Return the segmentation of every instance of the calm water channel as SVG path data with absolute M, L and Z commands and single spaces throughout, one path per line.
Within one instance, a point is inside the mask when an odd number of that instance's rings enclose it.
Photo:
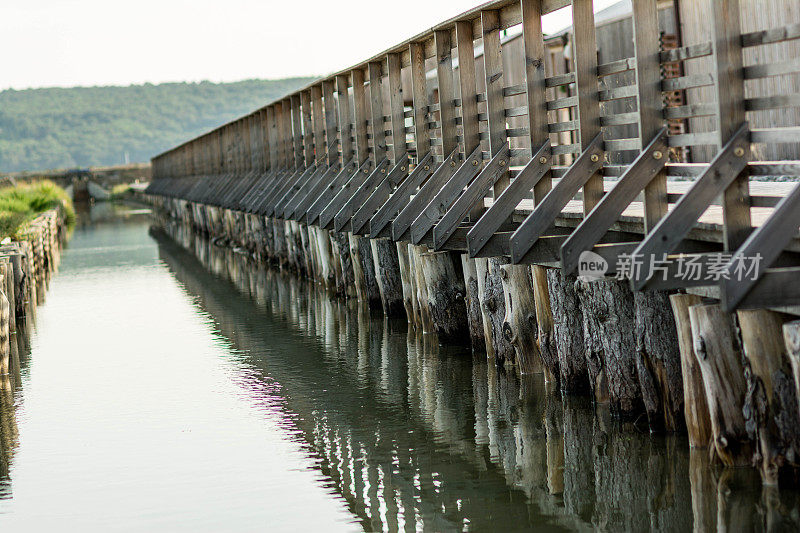
M 491 365 L 462 347 L 440 347 L 432 338 L 415 334 L 404 321 L 393 321 L 331 297 L 307 281 L 253 265 L 247 258 L 173 227 L 170 234 L 149 230 L 153 219 L 136 207 L 102 205 L 83 215 L 37 315 L 29 345 L 20 339 L 18 386 L 0 391 L 0 528 L 4 531 L 51 529 L 204 531 L 559 530 L 798 530 L 800 498 L 796 492 L 763 490 L 751 471 L 717 472 L 707 466 L 706 451 L 690 452 L 684 437 L 653 436 L 632 426 L 621 427 L 585 402 L 554 394 L 536 377 L 522 380 Z

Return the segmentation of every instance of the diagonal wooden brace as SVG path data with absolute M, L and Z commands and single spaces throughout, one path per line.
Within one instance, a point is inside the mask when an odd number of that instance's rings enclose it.
M 366 227 L 371 217 L 380 206 L 388 199 L 391 192 L 395 188 L 408 176 L 409 158 L 407 152 L 400 160 L 371 191 L 368 191 L 369 196 L 358 204 L 360 204 L 357 208 L 351 219 L 351 229 L 354 234 L 360 234 L 365 226 Z
M 440 218 L 452 204 L 463 190 L 479 172 L 482 159 L 480 144 L 473 151 L 464 161 L 450 178 L 444 182 L 439 190 L 413 222 L 411 228 L 411 242 L 418 245 Z
M 686 236 L 714 199 L 726 190 L 746 168 L 750 149 L 748 124 L 744 122 L 692 186 L 680 199 L 669 214 L 662 219 L 644 239 L 634 252 L 634 256 L 642 260 L 644 267 L 631 278 L 632 287 L 636 290 L 641 290 L 648 285 L 648 280 L 651 276 L 651 258 L 659 259 L 673 251 Z
M 320 214 L 318 224 L 321 229 L 333 229 L 333 223 L 335 215 L 343 206 L 353 193 L 370 175 L 373 165 L 368 158 L 361 166 L 358 171 L 351 176 L 349 180 L 342 184 L 340 189 L 329 203 Z
M 412 193 L 430 177 L 434 172 L 432 152 L 428 152 L 418 163 L 410 175 L 399 184 L 393 193 L 386 199 L 381 201 L 381 205 L 369 221 L 369 238 L 375 238 L 389 225 L 393 222 L 393 218 L 410 202 Z M 382 194 L 378 188 L 375 194 Z
M 457 167 L 456 159 L 458 155 L 458 148 L 455 148 L 448 156 L 433 172 L 431 176 L 427 181 L 396 217 L 392 224 L 392 237 L 394 241 L 405 240 L 411 239 L 407 234 L 412 224 L 419 214 L 430 202 L 441 187 L 455 172 Z
M 583 251 L 590 250 L 601 240 L 603 236 L 619 218 L 625 209 L 635 200 L 637 196 L 665 166 L 668 159 L 668 150 L 667 127 L 662 129 L 623 174 L 615 185 L 600 201 L 563 244 L 561 250 L 561 258 L 562 268 L 566 274 L 571 274 L 577 269 L 579 257 Z
M 603 148 L 602 133 L 598 133 L 587 147 L 570 167 L 558 183 L 542 200 L 527 217 L 511 237 L 509 246 L 512 263 L 519 263 L 539 238 L 551 227 L 562 210 L 588 180 L 599 171 L 603 163 Z
M 390 164 L 389 159 L 384 157 L 370 174 L 366 180 L 354 191 L 352 191 L 350 196 L 334 218 L 334 227 L 335 231 L 349 230 L 348 226 L 353 213 L 358 208 L 377 185 L 388 173 L 388 168 Z
M 468 250 L 470 257 L 476 257 L 493 236 L 511 216 L 519 203 L 525 196 L 530 194 L 533 189 L 552 167 L 551 146 L 549 139 L 542 144 L 529 162 L 505 190 L 501 194 L 467 233 Z
M 728 279 L 723 280 L 721 285 L 722 295 L 721 299 L 724 309 L 729 312 L 733 312 L 750 291 L 756 290 L 760 280 L 766 269 L 772 265 L 781 253 L 796 235 L 800 224 L 800 183 L 794 187 L 791 193 L 781 200 L 767 221 L 752 233 L 735 253 L 729 265 Z M 735 271 L 737 264 L 741 261 L 747 261 L 755 257 L 759 258 L 760 268 L 750 276 L 745 276 L 741 280 Z M 773 305 L 784 305 L 779 294 Z M 796 278 L 793 283 L 800 284 L 800 278 Z
M 508 172 L 509 152 L 509 146 L 505 143 L 500 151 L 496 154 L 452 205 L 433 228 L 433 241 L 435 251 L 441 249 L 478 202 L 483 203 L 484 196 L 499 178 Z M 480 153 L 464 162 L 464 166 L 473 161 L 479 165 Z
M 360 171 L 356 161 L 351 159 L 348 165 L 346 165 L 339 171 L 331 182 L 324 188 L 319 197 L 312 204 L 309 208 L 306 217 L 306 222 L 310 225 L 316 223 L 321 213 L 327 206 L 331 200 L 337 193 L 344 183 L 348 181 L 354 173 Z

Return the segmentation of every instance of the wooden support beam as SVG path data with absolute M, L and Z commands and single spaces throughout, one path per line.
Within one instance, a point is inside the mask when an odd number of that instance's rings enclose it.
M 758 286 L 759 280 L 795 236 L 800 226 L 800 184 L 795 186 L 789 195 L 781 199 L 768 220 L 752 233 L 735 253 L 728 267 L 728 277 L 721 280 L 721 300 L 724 309 L 729 312 L 733 311 L 749 292 Z M 788 304 L 779 293 L 776 299 L 769 304 L 774 307 Z M 758 263 L 752 264 L 753 259 Z
M 481 18 L 482 35 L 484 50 L 483 57 L 485 77 L 485 88 L 489 134 L 490 155 L 493 159 L 503 148 L 507 143 L 505 111 L 503 92 L 504 81 L 499 28 L 499 13 L 495 11 L 481 11 Z M 495 181 L 493 188 L 493 197 L 497 199 L 510 182 L 506 171 L 506 174 Z
M 409 201 L 392 222 L 392 239 L 397 240 L 409 240 L 408 233 L 412 224 L 441 188 L 457 170 L 458 145 L 456 146 L 432 174 L 425 184 L 420 188 L 418 193 Z
M 681 198 L 670 213 L 662 219 L 635 250 L 634 255 L 642 260 L 642 269 L 633 273 L 632 284 L 634 289 L 641 290 L 648 285 L 653 272 L 650 257 L 654 258 L 654 262 L 661 261 L 665 255 L 673 251 L 687 235 L 702 214 L 717 196 L 726 190 L 746 168 L 747 158 L 750 152 L 749 131 L 747 124 L 743 124 L 712 161 L 705 171 Z
M 574 273 L 577 269 L 579 257 L 582 252 L 592 249 L 619 218 L 624 210 L 637 198 L 639 194 L 663 169 L 668 158 L 667 131 L 664 127 L 626 170 L 612 190 L 608 192 L 568 238 L 561 249 L 562 267 L 567 274 Z
M 300 93 L 300 99 L 302 118 L 302 130 L 303 152 L 304 164 L 308 167 L 312 166 L 315 160 L 314 149 L 312 119 L 311 90 L 307 90 Z
M 351 72 L 353 101 L 354 125 L 356 157 L 358 161 L 365 161 L 369 158 L 369 154 L 367 138 L 367 115 L 365 91 L 364 82 L 365 82 L 364 71 L 360 69 L 355 69 Z M 378 161 L 373 154 L 372 164 L 375 165 Z
M 582 186 L 585 194 L 587 181 L 593 179 L 602 166 L 603 157 L 602 142 L 602 134 L 598 133 L 592 141 L 570 167 L 559 182 L 532 211 L 510 238 L 510 249 L 511 259 L 513 263 L 523 262 L 525 256 L 531 249 L 539 238 L 543 236 L 554 223 L 555 219 L 566 205 L 576 195 Z
M 480 172 L 478 176 L 467 185 L 465 190 L 450 206 L 433 228 L 433 242 L 435 251 L 445 248 L 448 241 L 459 226 L 478 202 L 483 203 L 484 195 L 503 177 L 508 175 L 509 151 L 508 145 L 503 145 L 500 150 Z M 464 161 L 462 169 L 470 166 L 479 167 L 479 153 L 475 153 Z M 433 201 L 419 217 L 426 216 L 429 211 L 433 214 L 432 208 L 437 207 Z M 458 173 L 448 182 L 449 186 L 453 181 L 458 186 Z M 412 228 L 412 242 L 413 240 L 413 226 Z M 479 146 L 476 151 L 480 150 Z
M 533 155 L 531 162 L 538 159 L 538 165 L 543 166 L 549 163 L 550 156 L 549 151 L 550 145 L 549 128 L 547 115 L 545 71 L 545 54 L 541 19 L 543 6 L 541 0 L 521 0 L 523 50 L 525 62 L 527 113 L 528 130 L 532 152 L 534 147 L 541 147 L 546 144 L 549 153 L 544 154 L 538 153 Z M 552 187 L 550 174 L 546 172 L 532 183 L 534 205 L 541 201 Z M 538 174 L 528 171 L 528 176 Z M 548 161 L 541 161 L 542 157 L 546 157 Z
M 440 127 L 442 146 L 442 153 L 444 157 L 456 150 L 456 156 L 453 161 L 458 161 L 457 142 L 453 85 L 453 76 L 451 34 L 449 30 L 434 31 L 436 54 L 439 103 Z
M 549 138 L 540 146 L 531 159 L 499 197 L 495 199 L 492 205 L 467 233 L 469 257 L 476 257 L 490 241 L 492 237 L 507 221 L 523 198 L 533 190 L 535 191 L 538 183 L 542 180 L 550 180 L 549 174 L 551 161 L 551 148 Z M 552 187 L 548 183 L 547 190 Z
M 388 171 L 385 178 L 377 186 L 356 211 L 351 220 L 352 232 L 355 234 L 361 234 L 365 229 L 369 230 L 369 224 L 371 219 L 381 207 L 385 205 L 393 190 L 399 190 L 398 187 L 403 184 L 408 176 L 409 160 L 408 154 L 405 154 L 398 163 Z
M 334 217 L 334 227 L 335 231 L 353 231 L 350 221 L 353 214 L 363 203 L 374 190 L 378 183 L 384 179 L 387 175 L 390 164 L 388 159 L 384 157 L 369 174 L 367 178 L 362 181 L 358 180 L 354 177 L 346 187 L 349 191 L 345 203 L 339 210 Z
M 376 238 L 382 233 L 384 229 L 392 223 L 394 219 L 410 201 L 412 195 L 420 185 L 422 185 L 433 173 L 433 155 L 429 150 L 424 157 L 420 159 L 411 174 L 397 186 L 395 190 L 370 219 L 370 223 L 369 234 L 370 238 Z
M 339 156 L 339 148 L 337 134 L 337 127 L 338 121 L 337 110 L 334 93 L 334 83 L 331 81 L 322 81 L 323 104 L 325 123 L 325 131 L 326 151 L 327 161 L 329 166 L 333 166 L 337 163 L 344 165 L 350 158 L 349 153 L 346 159 L 340 161 Z
M 410 43 L 409 48 L 413 104 L 414 132 L 418 163 L 429 153 L 431 148 L 429 132 L 426 123 L 426 116 L 429 103 L 427 91 L 425 61 L 424 49 L 422 44 L 418 43 Z
M 463 161 L 459 168 L 441 186 L 430 201 L 414 220 L 411 227 L 411 242 L 418 245 L 422 240 L 433 228 L 442 215 L 444 215 L 462 191 L 480 171 L 481 157 L 480 145 Z
M 356 155 L 353 151 L 352 136 L 352 117 L 348 87 L 348 77 L 345 75 L 336 75 L 336 81 L 338 112 L 339 136 L 339 144 L 342 161 L 348 161 Z M 355 158 L 359 167 L 366 159 L 359 159 L 367 154 L 360 154 Z
M 387 65 L 389 92 L 389 108 L 391 120 L 392 142 L 392 164 L 396 165 L 403 157 L 407 153 L 405 126 L 404 110 L 402 90 L 401 69 L 401 59 L 399 54 L 387 54 Z
M 329 204 L 343 185 L 349 181 L 350 179 L 359 169 L 354 159 L 351 159 L 337 172 L 333 178 L 322 191 L 317 199 L 313 201 L 306 214 L 306 223 L 310 225 L 316 223 L 321 213 Z
M 573 36 L 572 40 L 577 98 L 577 110 L 579 122 L 579 134 L 581 149 L 585 154 L 600 131 L 600 113 L 597 71 L 597 51 L 593 4 L 593 0 L 573 0 L 572 4 Z M 584 216 L 588 214 L 600 200 L 604 192 L 602 175 L 596 171 L 583 183 L 583 206 Z M 601 162 L 604 154 L 599 154 Z
M 320 165 L 326 162 L 324 146 L 325 138 L 325 121 L 323 107 L 323 89 L 321 83 L 311 87 L 310 92 L 310 99 L 312 114 L 312 124 L 315 161 Z
M 382 62 L 369 62 L 368 68 L 370 101 L 370 115 L 372 139 L 373 143 L 373 154 L 375 162 L 380 161 L 386 154 L 386 144 L 383 109 L 382 80 Z

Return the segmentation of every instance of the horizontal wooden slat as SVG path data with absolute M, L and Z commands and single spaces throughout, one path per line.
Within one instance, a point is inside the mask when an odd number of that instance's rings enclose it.
M 741 43 L 743 47 L 748 47 L 765 44 L 780 42 L 800 38 L 800 24 L 793 24 L 783 27 L 743 34 L 741 36 Z

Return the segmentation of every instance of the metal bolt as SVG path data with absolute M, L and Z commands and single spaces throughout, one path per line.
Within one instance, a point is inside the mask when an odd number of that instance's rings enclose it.
M 381 168 L 381 173 L 385 173 L 386 171 L 386 170 L 384 167 L 382 170 Z
M 477 160 L 473 160 L 472 163 L 473 166 L 477 166 L 478 165 L 478 161 Z
M 424 170 L 427 170 L 425 171 L 429 170 L 429 166 L 427 165 L 425 165 Z
M 455 167 L 456 166 L 456 162 L 455 161 L 451 161 L 450 165 L 451 167 Z
M 403 165 L 401 168 L 401 171 L 405 171 L 406 169 L 405 165 L 404 167 Z
M 743 147 L 736 147 L 734 151 L 735 156 L 740 157 L 744 156 L 745 151 Z
M 543 156 L 539 159 L 540 164 L 545 164 L 547 161 L 547 157 Z
M 505 160 L 501 160 L 500 162 L 499 160 L 499 165 L 501 166 L 505 166 L 506 162 Z
M 600 158 L 599 155 L 595 154 L 592 154 L 590 158 L 592 162 L 598 162 Z
M 653 158 L 657 160 L 659 160 L 663 157 L 663 153 L 660 151 L 657 150 L 653 152 Z

